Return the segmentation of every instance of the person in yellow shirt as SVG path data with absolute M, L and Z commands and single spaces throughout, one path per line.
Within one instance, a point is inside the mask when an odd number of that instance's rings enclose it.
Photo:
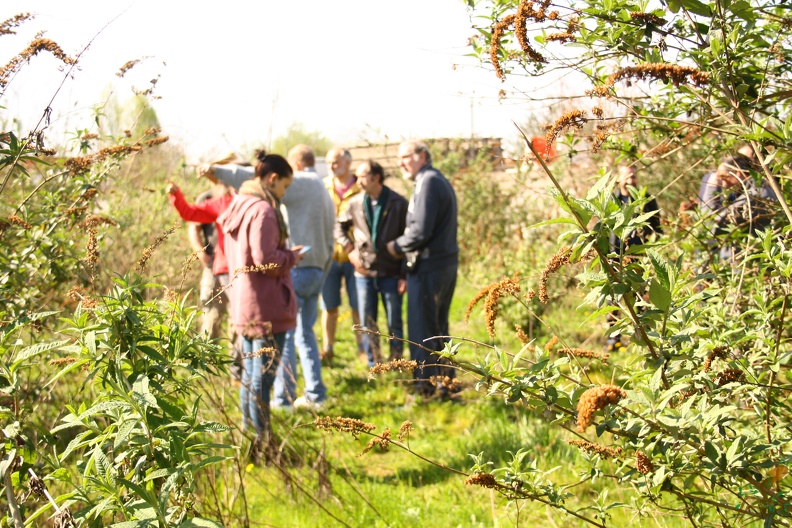
M 359 318 L 354 269 L 345 250 L 340 244 L 336 243 L 330 268 L 322 289 L 322 311 L 323 344 L 322 359 L 328 364 L 332 362 L 334 351 L 336 330 L 341 302 L 341 287 L 342 281 L 345 286 L 354 324 L 359 324 Z M 362 188 L 358 185 L 357 178 L 351 170 L 352 158 L 351 153 L 344 148 L 334 147 L 326 155 L 326 162 L 331 173 L 323 181 L 334 203 L 336 217 L 346 210 L 352 197 L 362 192 Z M 359 355 L 364 354 L 361 336 L 356 333 L 356 338 Z

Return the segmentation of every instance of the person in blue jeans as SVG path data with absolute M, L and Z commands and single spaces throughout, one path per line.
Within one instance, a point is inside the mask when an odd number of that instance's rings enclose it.
M 336 241 L 345 249 L 354 268 L 360 321 L 365 330 L 377 332 L 378 306 L 380 297 L 384 305 L 390 341 L 390 360 L 402 358 L 403 344 L 402 301 L 406 286 L 406 282 L 402 260 L 389 254 L 386 248 L 387 243 L 401 235 L 405 230 L 408 202 L 404 197 L 384 185 L 385 174 L 381 165 L 375 161 L 365 161 L 357 168 L 356 175 L 359 184 L 365 192 L 352 198 L 346 210 L 340 214 L 336 221 L 335 231 Z M 362 336 L 363 347 L 370 367 L 381 361 L 379 337 L 376 333 L 364 332 Z
M 318 408 L 324 405 L 327 398 L 327 389 L 322 380 L 320 354 L 314 327 L 318 314 L 318 301 L 333 254 L 334 246 L 333 230 L 335 217 L 334 205 L 321 179 L 315 171 L 315 154 L 307 145 L 298 145 L 289 150 L 288 161 L 295 170 L 293 181 L 281 202 L 285 205 L 291 245 L 310 246 L 310 250 L 291 272 L 292 280 L 298 304 L 296 329 L 287 332 L 281 363 L 275 379 L 273 408 L 288 409 L 292 406 L 298 408 Z M 299 356 L 305 383 L 304 396 L 296 397 L 297 352 Z
M 270 399 L 270 389 L 276 376 L 279 358 L 278 353 L 257 353 L 263 349 L 279 351 L 283 349 L 286 333 L 280 332 L 255 338 L 242 337 L 243 370 L 240 391 L 240 401 L 243 418 L 243 429 L 247 429 L 248 423 L 252 424 L 257 436 L 262 434 L 270 435 L 269 413 Z M 259 450 L 266 447 L 266 443 L 254 448 Z M 263 438 L 257 438 L 258 442 L 264 442 Z
M 247 270 L 236 275 L 229 285 L 232 317 L 235 330 L 243 337 L 243 369 L 240 393 L 240 404 L 244 427 L 253 424 L 256 436 L 251 446 L 250 456 L 253 463 L 258 463 L 263 455 L 267 461 L 278 448 L 273 438 L 270 420 L 270 393 L 280 359 L 286 333 L 296 326 L 297 304 L 290 271 L 304 256 L 300 247 L 288 248 L 288 227 L 281 212 L 280 201 L 293 180 L 293 170 L 284 157 L 258 152 L 254 179 L 243 182 L 238 193 L 216 221 L 224 232 L 225 251 L 230 270 Z
M 411 358 L 420 364 L 414 372 L 416 392 L 426 397 L 434 396 L 437 391 L 439 398 L 448 398 L 453 387 L 447 386 L 445 378 L 454 379 L 455 370 L 448 361 L 436 354 L 444 348 L 444 340 L 430 338 L 448 335 L 450 306 L 455 288 L 458 268 L 457 217 L 456 195 L 450 183 L 432 164 L 431 155 L 426 144 L 418 141 L 406 141 L 400 145 L 398 153 L 399 165 L 404 175 L 416 184 L 409 204 L 405 230 L 402 235 L 387 244 L 387 251 L 396 258 L 404 257 L 407 269 L 408 325 Z

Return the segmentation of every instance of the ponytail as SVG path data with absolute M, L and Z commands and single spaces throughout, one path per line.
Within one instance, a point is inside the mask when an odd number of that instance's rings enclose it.
M 268 154 L 262 149 L 255 152 L 255 157 L 257 161 L 255 172 L 255 177 L 262 179 L 273 172 L 278 175 L 278 179 L 287 178 L 293 176 L 293 170 L 287 160 L 281 156 L 276 154 Z

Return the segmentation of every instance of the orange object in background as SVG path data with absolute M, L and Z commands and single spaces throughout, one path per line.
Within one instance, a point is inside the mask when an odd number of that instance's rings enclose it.
M 540 154 L 546 162 L 552 161 L 556 157 L 557 153 L 555 147 L 551 144 L 548 151 L 548 145 L 546 139 L 543 137 L 531 137 L 531 143 L 536 152 Z

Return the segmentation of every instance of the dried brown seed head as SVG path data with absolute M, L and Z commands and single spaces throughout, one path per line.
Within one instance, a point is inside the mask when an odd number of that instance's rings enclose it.
M 476 485 L 481 486 L 486 488 L 495 489 L 500 487 L 497 481 L 493 475 L 485 473 L 476 473 L 469 476 L 465 481 L 465 485 Z
M 621 388 L 611 385 L 602 385 L 586 390 L 580 397 L 577 407 L 577 427 L 579 432 L 584 432 L 587 427 L 591 424 L 595 413 L 603 409 L 608 405 L 617 403 L 622 399 L 626 397 L 626 392 Z
M 606 364 L 609 358 L 609 354 L 586 349 L 574 348 L 562 348 L 558 350 L 559 354 L 578 357 L 582 357 L 592 359 L 596 359 L 601 361 Z
M 568 443 L 588 453 L 594 453 L 600 455 L 601 458 L 605 459 L 616 458 L 622 454 L 622 447 L 608 447 L 582 440 L 567 440 Z
M 418 368 L 418 362 L 413 360 L 397 359 L 384 363 L 379 363 L 370 368 L 370 374 L 378 374 L 391 371 L 397 371 L 402 372 L 406 371 L 411 372 Z
M 563 266 L 570 262 L 571 248 L 566 247 L 560 249 L 557 253 L 553 255 L 546 265 L 541 274 L 540 280 L 539 301 L 546 305 L 549 301 L 549 296 L 547 292 L 547 282 L 550 276 L 558 271 Z
M 320 417 L 310 423 L 321 430 L 343 432 L 352 434 L 355 437 L 363 433 L 370 433 L 376 429 L 375 425 L 355 419 L 343 417 L 332 418 L 328 417 Z
M 408 438 L 410 433 L 413 429 L 413 425 L 411 421 L 405 420 L 400 427 L 397 437 L 400 442 L 403 442 L 407 438 Z
M 652 463 L 650 458 L 642 451 L 636 451 L 636 470 L 640 473 L 644 475 L 654 472 L 655 469 Z
M 610 89 L 620 80 L 626 80 L 629 86 L 630 80 L 658 80 L 671 83 L 676 86 L 683 84 L 692 84 L 696 86 L 703 86 L 709 82 L 709 74 L 691 67 L 665 63 L 646 63 L 635 66 L 624 67 L 609 76 L 604 85 L 586 92 L 590 95 L 601 96 L 607 96 Z

